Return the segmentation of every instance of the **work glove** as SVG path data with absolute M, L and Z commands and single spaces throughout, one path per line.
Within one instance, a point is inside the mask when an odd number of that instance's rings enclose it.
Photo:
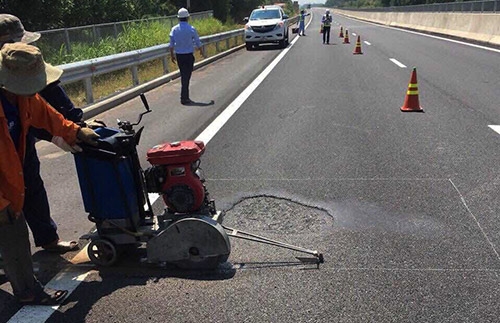
M 80 141 L 93 146 L 97 146 L 98 144 L 97 140 L 100 136 L 93 130 L 89 128 L 85 127 L 80 127 L 77 133 L 77 139 Z
M 51 142 L 57 146 L 64 151 L 73 153 L 82 152 L 82 148 L 79 146 L 75 144 L 76 145 L 69 145 L 62 137 L 58 136 L 53 136 Z
M 106 127 L 106 124 L 101 120 L 96 119 L 89 121 L 85 122 L 86 126 L 92 129 L 94 129 L 102 127 Z
M 10 205 L 8 205 L 8 206 L 1 210 L 0 211 L 0 226 L 8 225 L 13 223 L 13 220 L 19 217 L 21 213 L 20 212 L 16 213 L 11 209 Z

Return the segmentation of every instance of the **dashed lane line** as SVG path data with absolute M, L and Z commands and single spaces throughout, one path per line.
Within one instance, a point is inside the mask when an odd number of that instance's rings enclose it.
M 389 60 L 398 66 L 402 68 L 405 68 L 408 67 L 397 60 L 393 58 L 389 58 L 391 59 Z
M 499 134 L 500 134 L 500 125 L 491 125 L 487 126 L 489 127 L 493 130 Z

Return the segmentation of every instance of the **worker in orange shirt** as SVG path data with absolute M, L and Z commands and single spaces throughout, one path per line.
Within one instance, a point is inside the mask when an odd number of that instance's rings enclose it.
M 24 202 L 25 191 L 23 165 L 26 147 L 26 136 L 30 126 L 47 130 L 53 135 L 62 137 L 68 145 L 75 145 L 79 140 L 92 145 L 97 145 L 96 139 L 100 136 L 89 128 L 82 128 L 71 121 L 67 120 L 40 97 L 37 93 L 51 83 L 59 79 L 63 71 L 58 68 L 45 63 L 39 49 L 33 46 L 22 43 L 12 43 L 4 45 L 0 51 L 0 153 L 1 157 L 0 162 L 0 252 L 3 256 L 4 264 L 3 268 L 12 287 L 14 294 L 21 304 L 52 305 L 61 303 L 67 295 L 67 291 L 43 288 L 34 275 L 27 227 L 22 210 Z

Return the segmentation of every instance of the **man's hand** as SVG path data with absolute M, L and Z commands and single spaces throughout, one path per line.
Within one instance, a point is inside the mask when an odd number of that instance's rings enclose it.
M 57 146 L 64 151 L 73 153 L 82 152 L 82 148 L 76 144 L 72 146 L 67 143 L 62 137 L 58 136 L 53 136 L 51 142 Z
M 199 50 L 200 55 L 203 57 L 205 57 L 203 47 L 200 47 Z
M 98 144 L 97 140 L 100 136 L 93 130 L 89 128 L 85 127 L 83 127 L 78 130 L 77 135 L 77 139 L 82 142 L 86 143 L 93 146 L 97 146 Z

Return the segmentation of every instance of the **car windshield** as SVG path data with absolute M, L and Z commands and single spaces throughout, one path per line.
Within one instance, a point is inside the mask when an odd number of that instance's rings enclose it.
M 279 10 L 255 10 L 257 11 L 253 11 L 250 17 L 250 20 L 254 20 L 273 19 L 277 19 L 281 18 Z

